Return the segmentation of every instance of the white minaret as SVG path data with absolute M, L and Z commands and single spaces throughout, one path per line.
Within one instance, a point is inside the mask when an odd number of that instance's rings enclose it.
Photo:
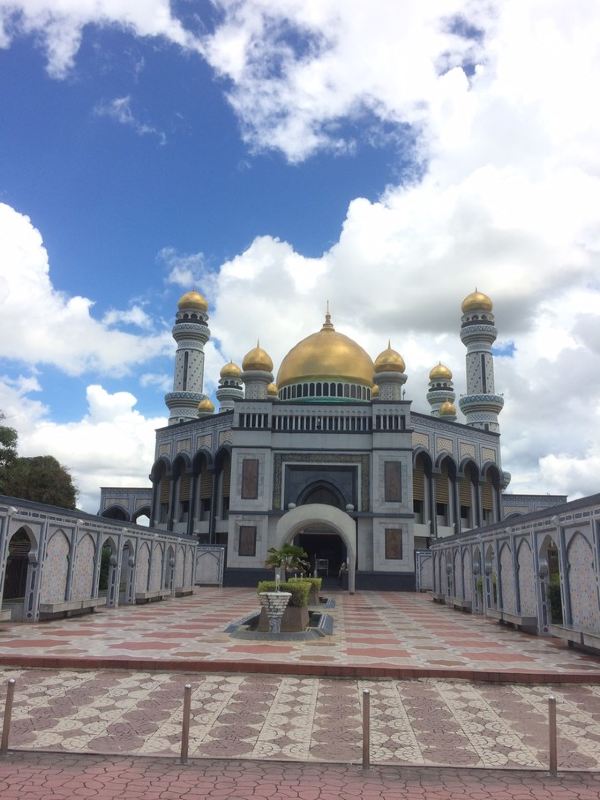
M 459 399 L 459 404 L 468 424 L 478 428 L 499 433 L 498 415 L 502 409 L 504 402 L 503 397 L 495 393 L 492 346 L 497 337 L 497 331 L 494 323 L 493 306 L 491 299 L 486 295 L 476 290 L 465 298 L 462 304 L 461 339 L 467 348 L 466 367 L 467 394 Z
M 165 402 L 170 411 L 169 425 L 196 419 L 198 415 L 198 405 L 203 399 L 204 346 L 210 337 L 210 331 L 207 325 L 208 319 L 208 303 L 202 295 L 195 291 L 189 291 L 180 298 L 175 322 L 172 333 L 177 345 L 174 375 L 173 391 L 165 395 Z
M 245 389 L 244 395 L 246 400 L 264 400 L 269 398 L 268 391 L 268 387 L 273 381 L 273 364 L 272 360 L 266 351 L 260 347 L 259 341 L 257 346 L 248 352 L 245 356 L 242 363 L 242 378 Z
M 451 370 L 440 362 L 432 368 L 429 374 L 429 389 L 427 395 L 427 399 L 431 407 L 431 414 L 434 416 L 439 416 L 442 405 L 446 403 L 453 404 L 455 399 Z M 447 417 L 447 414 L 442 415 Z
M 219 387 L 216 392 L 216 396 L 219 403 L 219 411 L 222 412 L 234 409 L 235 401 L 244 399 L 244 393 L 242 383 L 242 372 L 239 366 L 231 361 L 224 365 L 220 372 Z

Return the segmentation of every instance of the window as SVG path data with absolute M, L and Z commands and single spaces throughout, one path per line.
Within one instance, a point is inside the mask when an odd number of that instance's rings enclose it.
M 385 556 L 386 560 L 401 560 L 403 556 L 402 539 L 402 529 L 385 528 Z
M 258 459 L 250 458 L 244 458 L 242 464 L 242 482 L 241 495 L 242 499 L 257 499 L 258 495 L 258 484 L 259 464 Z
M 398 461 L 386 461 L 384 464 L 384 502 L 402 502 L 401 481 L 401 463 Z
M 239 527 L 239 535 L 238 554 L 242 557 L 254 557 L 256 554 L 256 526 L 248 526 L 244 525 Z

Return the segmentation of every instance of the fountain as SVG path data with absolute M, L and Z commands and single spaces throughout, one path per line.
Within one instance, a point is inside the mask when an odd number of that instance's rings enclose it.
M 281 623 L 284 612 L 292 595 L 288 592 L 275 591 L 273 592 L 263 592 L 258 595 L 261 605 L 266 611 L 269 621 L 269 633 L 274 634 L 281 634 Z

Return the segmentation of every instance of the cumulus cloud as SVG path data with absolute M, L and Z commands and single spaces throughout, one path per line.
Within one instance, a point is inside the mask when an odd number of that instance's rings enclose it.
M 169 0 L 129 0 L 125 4 L 119 0 L 61 0 L 60 4 L 53 0 L 0 0 L 0 46 L 8 46 L 14 37 L 23 34 L 34 34 L 43 44 L 46 53 L 48 73 L 54 78 L 63 78 L 73 66 L 80 45 L 84 29 L 87 25 L 118 26 L 140 37 L 160 37 L 182 48 L 195 48 L 193 37 L 172 13 Z
M 86 392 L 88 409 L 81 419 L 66 423 L 58 423 L 51 420 L 48 408 L 38 400 L 31 397 L 30 393 L 40 388 L 29 376 L 14 380 L 0 378 L 0 406 L 6 414 L 6 423 L 15 428 L 19 435 L 19 454 L 25 456 L 51 454 L 70 470 L 79 492 L 78 507 L 91 513 L 98 512 L 99 486 L 149 486 L 148 473 L 154 457 L 154 430 L 168 423 L 165 417 L 145 418 L 135 407 L 137 400 L 130 392 L 108 392 L 99 384 L 88 385 Z
M 207 283 L 213 283 L 206 266 L 203 252 L 188 254 L 178 252 L 176 248 L 169 246 L 161 249 L 157 257 L 159 262 L 167 268 L 166 280 L 167 284 L 176 285 L 186 290 L 190 290 L 202 282 L 206 294 L 208 289 Z
M 92 300 L 78 296 L 70 297 L 53 287 L 50 277 L 48 257 L 41 236 L 28 217 L 0 202 L 0 357 L 17 360 L 27 364 L 51 364 L 73 376 L 89 371 L 125 375 L 132 367 L 156 356 L 173 352 L 171 334 L 166 330 L 140 336 L 117 329 L 113 326 L 119 321 L 137 324 L 148 323 L 142 309 L 125 312 L 109 312 L 103 323 L 92 316 Z M 35 325 L 22 310 L 28 308 L 44 309 L 43 313 L 36 316 Z
M 167 138 L 165 133 L 155 127 L 143 122 L 135 116 L 131 107 L 131 97 L 129 95 L 98 103 L 94 108 L 94 115 L 101 117 L 106 117 L 134 130 L 137 135 L 142 136 L 150 135 L 158 138 L 159 144 L 163 145 L 166 144 Z

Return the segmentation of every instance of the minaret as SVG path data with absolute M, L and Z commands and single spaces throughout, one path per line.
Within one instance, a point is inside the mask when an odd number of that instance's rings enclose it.
M 208 317 L 208 304 L 204 297 L 196 291 L 189 291 L 180 298 L 172 333 L 177 345 L 174 375 L 173 391 L 165 395 L 165 402 L 170 411 L 169 425 L 196 419 L 198 415 L 198 405 L 204 399 L 203 388 L 204 354 L 203 348 L 210 336 L 210 331 L 207 325 Z
M 266 351 L 260 347 L 259 341 L 257 346 L 248 352 L 245 356 L 242 363 L 242 377 L 245 387 L 245 400 L 264 400 L 268 399 L 268 387 L 273 381 L 273 364 L 272 360 Z
M 431 414 L 434 416 L 439 416 L 441 407 L 446 402 L 453 404 L 455 399 L 451 370 L 440 362 L 432 368 L 429 374 L 429 389 L 427 395 L 427 399 L 431 406 Z
M 468 424 L 478 428 L 499 433 L 498 415 L 502 409 L 504 402 L 503 397 L 495 393 L 492 346 L 497 336 L 497 331 L 494 323 L 493 306 L 491 299 L 486 295 L 476 290 L 465 298 L 462 304 L 461 339 L 467 348 L 466 361 L 467 394 L 459 399 L 459 404 Z
M 242 384 L 242 372 L 239 366 L 230 361 L 230 362 L 224 365 L 220 373 L 219 387 L 216 392 L 216 396 L 219 403 L 219 408 L 220 412 L 233 410 L 234 406 L 236 400 L 243 400 L 244 394 Z
M 407 379 L 405 372 L 405 362 L 401 355 L 396 351 L 391 348 L 390 342 L 388 342 L 388 347 L 377 356 L 374 363 L 374 382 L 379 388 L 377 397 L 379 400 L 394 401 L 398 401 L 402 400 L 402 388 Z

